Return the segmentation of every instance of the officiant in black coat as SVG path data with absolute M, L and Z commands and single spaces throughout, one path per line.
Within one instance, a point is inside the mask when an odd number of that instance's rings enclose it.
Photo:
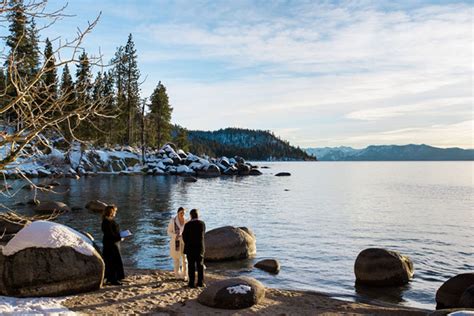
M 205 223 L 197 218 L 200 216 L 195 208 L 190 211 L 191 220 L 185 224 L 182 236 L 184 243 L 184 252 L 187 256 L 188 266 L 189 288 L 195 288 L 195 271 L 197 270 L 198 277 L 197 282 L 198 287 L 204 287 L 204 255 L 205 251 L 204 236 L 206 228 Z
M 108 205 L 103 212 L 102 228 L 103 234 L 103 257 L 105 265 L 105 279 L 108 280 L 106 284 L 119 285 L 123 284 L 119 281 L 124 278 L 124 273 L 123 264 L 120 251 L 120 243 L 121 239 L 119 227 L 114 219 L 117 211 L 117 207 L 113 205 Z

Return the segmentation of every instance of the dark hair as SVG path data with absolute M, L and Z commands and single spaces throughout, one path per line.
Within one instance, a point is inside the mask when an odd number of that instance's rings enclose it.
M 115 210 L 116 211 L 117 211 L 117 207 L 114 205 L 107 205 L 104 210 L 103 213 L 103 218 L 109 218 Z
M 177 211 L 177 213 L 182 212 L 180 211 L 184 211 L 186 210 L 182 207 L 179 207 Z
M 199 214 L 198 215 L 198 211 L 197 209 L 193 209 L 190 211 L 190 215 L 192 219 L 197 219 Z

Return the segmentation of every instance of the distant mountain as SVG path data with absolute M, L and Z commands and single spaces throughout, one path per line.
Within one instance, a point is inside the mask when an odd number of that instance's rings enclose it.
M 412 144 L 408 145 L 375 145 L 369 146 L 363 149 L 356 149 L 349 147 L 338 147 L 308 148 L 304 150 L 311 155 L 317 156 L 319 161 L 445 161 L 468 160 L 474 160 L 474 149 L 448 148 L 439 148 L 426 145 L 417 145 Z
M 287 141 L 282 140 L 269 131 L 243 129 L 237 128 L 228 128 L 215 131 L 201 131 L 191 130 L 187 132 L 190 145 L 190 151 L 199 154 L 206 154 L 210 156 L 217 157 L 225 156 L 229 157 L 240 156 L 247 160 L 281 160 L 285 161 L 296 160 L 316 160 L 316 158 L 308 154 L 303 150 L 298 147 L 291 146 Z

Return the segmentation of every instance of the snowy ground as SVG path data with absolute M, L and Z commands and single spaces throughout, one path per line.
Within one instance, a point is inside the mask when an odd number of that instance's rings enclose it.
M 75 315 L 75 313 L 62 306 L 63 301 L 67 298 L 18 298 L 12 297 L 0 296 L 0 314 L 19 315 Z

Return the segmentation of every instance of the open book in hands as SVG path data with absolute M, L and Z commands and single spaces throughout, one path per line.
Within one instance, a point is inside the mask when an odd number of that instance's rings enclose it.
M 132 234 L 129 230 L 125 230 L 120 232 L 120 236 L 121 238 L 125 238 L 131 236 Z

